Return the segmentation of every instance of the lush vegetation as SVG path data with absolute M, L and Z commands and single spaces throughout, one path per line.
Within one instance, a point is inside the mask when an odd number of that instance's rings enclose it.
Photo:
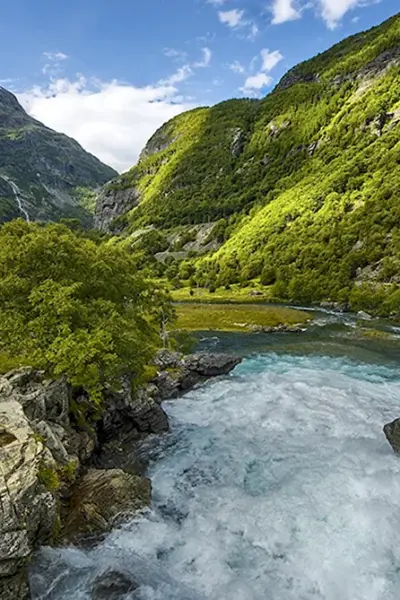
M 122 374 L 129 374 L 138 379 L 142 376 L 147 362 L 152 356 L 160 340 L 159 334 L 162 326 L 173 314 L 165 294 L 142 276 L 138 271 L 135 257 L 122 246 L 88 238 L 61 224 L 42 226 L 18 220 L 0 227 L 0 359 L 9 368 L 12 364 L 30 364 L 43 369 L 56 377 L 64 375 L 76 386 L 82 386 L 95 398 L 100 398 L 104 384 L 116 382 Z
M 274 91 L 261 101 L 233 100 L 211 108 L 198 109 L 180 116 L 163 126 L 149 142 L 138 165 L 112 184 L 115 188 L 137 187 L 141 193 L 141 203 L 124 217 L 131 231 L 143 226 L 154 225 L 160 230 L 151 236 L 166 241 L 163 231 L 175 227 L 188 228 L 193 223 L 216 222 L 209 239 L 221 248 L 205 258 L 187 255 L 184 261 L 171 259 L 167 264 L 166 275 L 178 288 L 184 282 L 192 287 L 218 288 L 235 284 L 246 286 L 250 280 L 267 287 L 269 297 L 305 303 L 332 300 L 385 315 L 400 316 L 400 237 L 398 224 L 400 216 L 400 103 L 398 92 L 400 73 L 400 16 L 395 16 L 380 26 L 345 40 L 328 51 L 290 71 Z
M 207 305 L 203 304 L 188 303 L 177 305 L 177 320 L 176 327 L 188 331 L 250 331 L 255 327 L 271 327 L 297 325 L 304 323 L 312 317 L 305 312 L 282 307 L 222 304 Z

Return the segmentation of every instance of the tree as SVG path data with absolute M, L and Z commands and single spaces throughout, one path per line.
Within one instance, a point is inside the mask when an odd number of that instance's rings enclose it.
M 11 357 L 24 358 L 24 362 L 45 370 L 53 376 L 66 376 L 73 385 L 84 387 L 94 399 L 100 399 L 105 383 L 116 383 L 123 373 L 138 377 L 160 341 L 159 317 L 160 311 L 169 312 L 168 297 L 138 273 L 134 256 L 120 244 L 98 243 L 76 234 L 64 225 L 54 224 L 43 226 L 18 220 L 1 226 L 0 234 L 0 351 Z

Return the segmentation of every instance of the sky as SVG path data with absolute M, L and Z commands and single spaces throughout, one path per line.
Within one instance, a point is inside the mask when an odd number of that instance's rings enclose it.
M 324 50 L 346 37 L 380 23 L 400 10 L 400 0 L 67 0 L 0 0 L 0 54 L 3 58 L 0 71 L 0 85 L 14 92 L 29 113 L 50 127 L 73 137 L 86 149 L 120 172 L 131 168 L 148 139 L 162 123 L 183 111 L 197 106 L 210 105 L 232 97 L 264 97 L 288 69 Z

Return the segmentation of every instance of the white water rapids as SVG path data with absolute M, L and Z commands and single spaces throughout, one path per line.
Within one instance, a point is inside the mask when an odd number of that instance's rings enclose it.
M 32 572 L 33 597 L 49 600 L 88 600 L 94 577 L 109 569 L 129 573 L 141 587 L 121 598 L 151 600 L 395 600 L 400 598 L 400 459 L 394 455 L 383 434 L 382 426 L 400 415 L 400 372 L 391 367 L 353 363 L 344 359 L 268 354 L 248 359 L 229 376 L 215 381 L 166 406 L 174 429 L 151 467 L 154 501 L 151 511 L 109 534 L 98 546 L 87 551 L 75 549 L 43 549 Z

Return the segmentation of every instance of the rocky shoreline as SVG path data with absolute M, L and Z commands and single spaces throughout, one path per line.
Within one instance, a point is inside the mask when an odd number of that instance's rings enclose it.
M 154 375 L 146 385 L 138 389 L 132 389 L 130 377 L 122 380 L 119 390 L 107 389 L 101 408 L 93 407 L 85 391 L 73 389 L 65 379 L 48 380 L 44 373 L 30 368 L 18 369 L 0 377 L 0 466 L 1 470 L 0 559 L 0 600 L 26 600 L 30 597 L 27 570 L 31 555 L 39 545 L 76 541 L 106 532 L 122 519 L 151 504 L 151 481 L 144 476 L 145 465 L 124 467 L 123 445 L 131 447 L 151 434 L 166 434 L 169 430 L 168 418 L 161 405 L 164 400 L 178 397 L 209 378 L 229 373 L 241 362 L 241 358 L 223 354 L 200 353 L 187 356 L 163 349 L 154 359 Z

